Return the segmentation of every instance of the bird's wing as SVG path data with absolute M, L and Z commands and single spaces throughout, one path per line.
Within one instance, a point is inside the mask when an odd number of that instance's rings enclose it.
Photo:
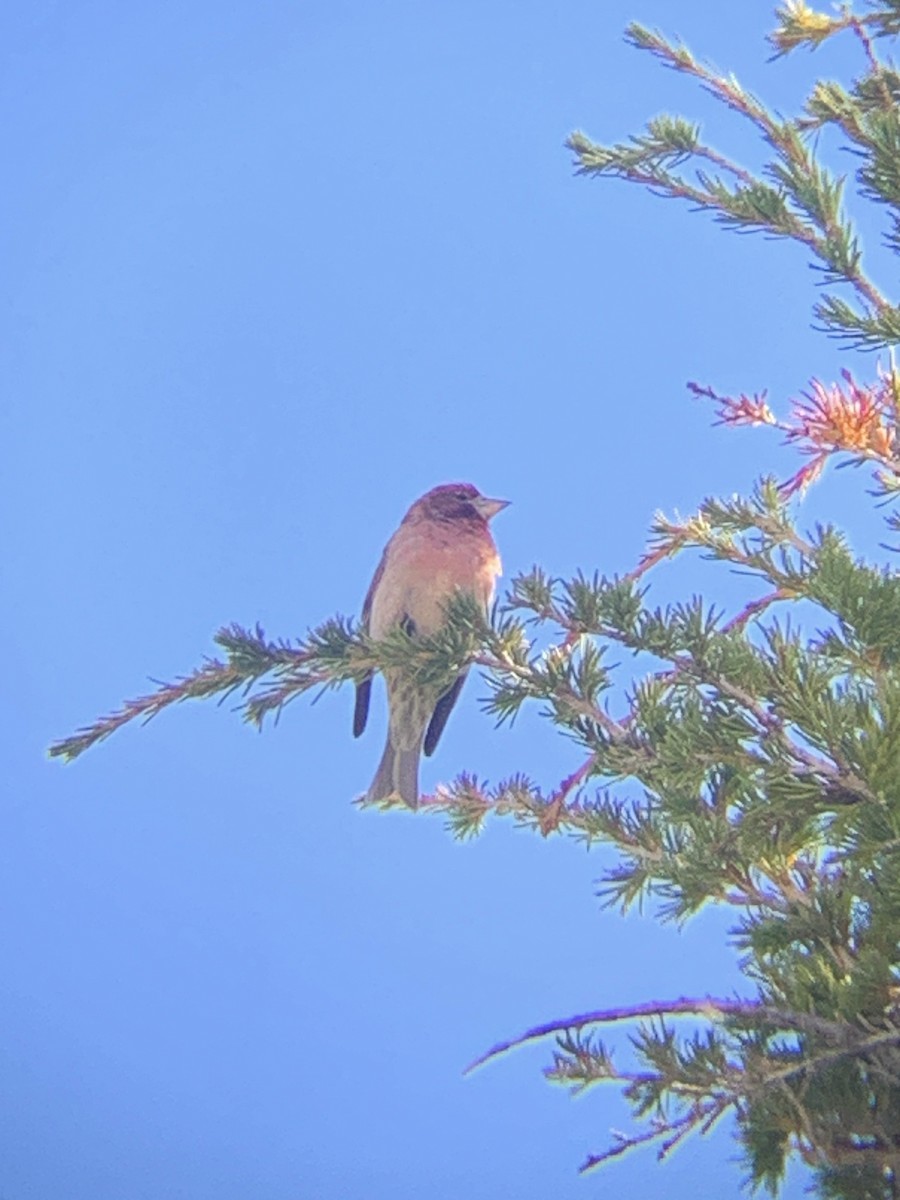
M 372 678 L 372 673 L 370 672 L 362 679 L 356 682 L 356 688 L 353 725 L 353 737 L 359 737 L 365 729 L 370 701 Z
M 371 693 L 372 671 L 357 682 L 353 723 L 353 731 L 354 737 L 359 737 L 365 729 L 368 713 Z M 377 567 L 371 582 L 363 604 L 361 622 L 361 630 L 368 633 L 373 600 L 375 593 L 384 573 L 387 555 L 386 548 Z
M 390 542 L 383 552 L 370 584 L 362 607 L 361 626 L 364 631 L 368 632 L 373 602 L 375 594 L 383 576 L 384 575 Z
M 424 756 L 430 756 L 436 747 L 447 720 L 458 698 L 467 675 L 468 671 L 463 671 L 456 679 L 447 691 L 438 700 L 426 731 L 423 747 Z

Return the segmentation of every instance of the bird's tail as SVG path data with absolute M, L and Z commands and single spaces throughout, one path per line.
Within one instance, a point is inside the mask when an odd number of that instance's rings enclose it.
M 421 740 L 415 747 L 407 749 L 395 748 L 388 733 L 384 752 L 374 778 L 366 794 L 366 801 L 371 802 L 379 801 L 398 794 L 409 807 L 414 808 L 418 806 L 419 793 L 418 782 L 418 771 L 421 748 Z

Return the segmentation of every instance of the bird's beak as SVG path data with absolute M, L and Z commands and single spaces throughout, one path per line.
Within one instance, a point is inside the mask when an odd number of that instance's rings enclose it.
M 479 513 L 488 521 L 498 514 L 499 512 L 510 504 L 508 500 L 495 499 L 479 496 L 473 503 Z

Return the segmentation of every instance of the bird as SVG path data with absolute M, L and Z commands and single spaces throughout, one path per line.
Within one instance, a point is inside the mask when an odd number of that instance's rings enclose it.
M 510 503 L 485 497 L 470 483 L 448 483 L 433 488 L 413 503 L 385 548 L 363 603 L 361 629 L 377 642 L 399 627 L 413 638 L 434 636 L 446 622 L 446 604 L 457 591 L 473 596 L 487 613 L 493 598 L 496 580 L 501 572 L 501 562 L 488 522 Z M 432 755 L 468 673 L 464 669 L 446 689 L 425 686 L 398 667 L 384 670 L 389 711 L 389 724 L 385 748 L 379 766 L 364 799 L 372 803 L 397 795 L 411 808 L 418 807 L 420 755 Z M 366 727 L 373 672 L 357 682 L 352 733 L 358 738 Z

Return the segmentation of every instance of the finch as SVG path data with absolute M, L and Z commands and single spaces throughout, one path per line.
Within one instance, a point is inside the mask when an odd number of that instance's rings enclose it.
M 510 502 L 483 497 L 473 485 L 462 483 L 437 486 L 413 503 L 384 550 L 362 607 L 362 628 L 378 641 L 398 626 L 414 637 L 430 637 L 446 623 L 445 605 L 457 590 L 474 596 L 487 613 L 502 565 L 487 523 Z M 398 794 L 410 807 L 417 808 L 419 796 L 418 773 L 420 754 L 432 755 L 468 672 L 463 670 L 446 690 L 421 685 L 400 668 L 384 671 L 389 709 L 389 726 L 383 757 L 364 799 L 375 802 Z M 357 683 L 353 728 L 356 738 L 363 732 L 368 718 L 372 673 Z

